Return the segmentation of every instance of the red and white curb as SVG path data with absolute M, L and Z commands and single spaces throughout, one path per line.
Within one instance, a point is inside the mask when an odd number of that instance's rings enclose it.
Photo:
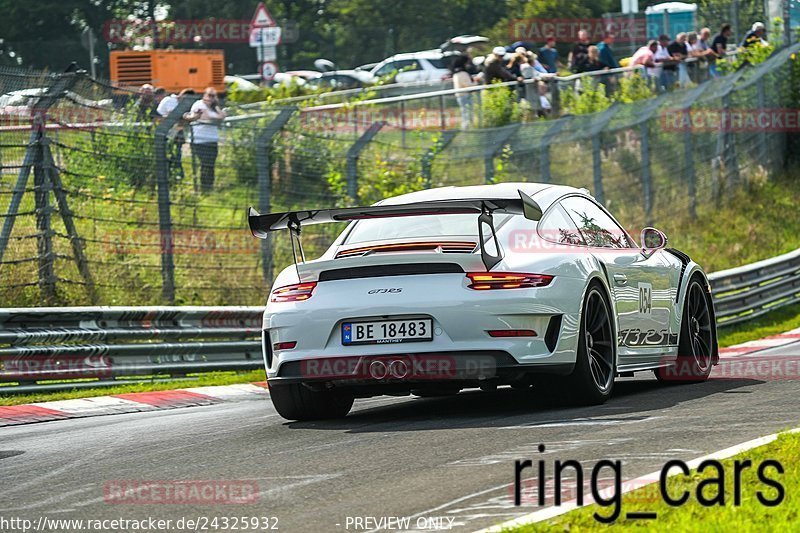
M 800 342 L 800 328 L 775 335 L 729 347 L 719 349 L 720 357 L 724 359 L 744 356 L 767 349 L 779 347 L 790 344 Z
M 45 402 L 11 406 L 0 406 L 0 426 L 16 425 L 55 420 L 98 416 L 114 414 L 160 410 L 249 400 L 262 398 L 268 394 L 265 381 L 260 383 L 202 387 L 162 391 L 142 392 Z
M 547 507 L 523 516 L 480 530 L 475 533 L 496 533 L 507 532 L 522 526 L 545 521 L 567 513 L 581 507 L 577 502 L 577 498 L 562 503 L 560 506 Z M 754 439 L 686 462 L 688 468 L 694 470 L 705 460 L 724 460 L 752 449 L 766 445 L 776 440 L 779 434 L 775 433 L 767 436 Z M 620 493 L 624 494 L 659 481 L 662 471 L 656 471 L 622 483 Z M 614 495 L 615 487 L 610 487 L 600 491 L 599 496 L 606 499 Z M 681 472 L 679 469 L 672 469 L 667 477 L 671 477 Z M 592 505 L 592 497 L 590 496 L 584 501 L 585 505 Z M 800 433 L 800 428 L 790 430 L 786 433 Z

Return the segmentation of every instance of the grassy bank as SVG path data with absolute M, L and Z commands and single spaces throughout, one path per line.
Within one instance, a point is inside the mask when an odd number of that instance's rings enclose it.
M 740 454 L 721 462 L 724 469 L 724 503 L 707 507 L 698 503 L 697 492 L 702 481 L 719 476 L 715 468 L 705 468 L 702 472 L 692 471 L 689 476 L 678 474 L 667 481 L 667 492 L 674 499 L 687 492 L 690 496 L 684 505 L 673 507 L 661 501 L 656 485 L 643 487 L 622 496 L 621 518 L 609 526 L 596 521 L 593 515 L 610 516 L 611 509 L 593 505 L 568 513 L 550 521 L 526 526 L 511 530 L 515 533 L 527 533 L 545 531 L 568 531 L 572 533 L 605 530 L 648 530 L 694 532 L 719 531 L 796 531 L 800 508 L 800 434 L 783 433 L 772 443 Z M 759 502 L 758 493 L 768 500 L 778 500 L 777 490 L 760 481 L 757 474 L 758 466 L 769 459 L 779 461 L 785 471 L 781 475 L 772 467 L 766 469 L 766 476 L 781 483 L 786 496 L 779 505 L 768 507 Z M 741 505 L 734 505 L 734 462 L 750 460 L 753 465 L 741 474 Z M 625 514 L 633 512 L 653 512 L 657 514 L 656 519 L 630 520 L 625 518 Z M 703 491 L 704 497 L 713 498 L 719 491 L 715 482 L 707 482 Z

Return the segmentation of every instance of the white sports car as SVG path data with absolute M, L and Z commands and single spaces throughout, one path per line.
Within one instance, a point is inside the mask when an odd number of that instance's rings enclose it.
M 666 236 L 652 227 L 642 230 L 640 246 L 586 190 L 546 184 L 508 183 L 494 185 L 438 188 L 390 198 L 371 206 L 261 214 L 250 208 L 249 227 L 257 238 L 279 230 L 289 230 L 296 263 L 278 274 L 263 317 L 263 351 L 271 397 L 278 414 L 293 421 L 346 416 L 356 397 L 413 393 L 421 396 L 454 393 L 473 386 L 488 390 L 501 386 L 567 391 L 568 398 L 588 405 L 606 401 L 611 394 L 616 376 L 654 370 L 661 381 L 704 381 L 718 359 L 715 319 L 708 281 L 701 267 L 677 250 L 666 248 Z M 300 229 L 307 225 L 344 221 L 351 222 L 319 259 L 305 262 L 299 237 Z

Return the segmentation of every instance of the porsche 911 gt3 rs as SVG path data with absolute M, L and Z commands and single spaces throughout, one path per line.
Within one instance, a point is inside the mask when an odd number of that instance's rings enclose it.
M 346 416 L 356 398 L 388 394 L 438 395 L 473 387 L 492 389 L 499 385 L 563 391 L 569 399 L 586 404 L 602 403 L 610 397 L 616 376 L 654 370 L 661 381 L 705 381 L 718 358 L 715 318 L 708 281 L 702 268 L 683 253 L 666 247 L 666 236 L 652 227 L 642 230 L 640 246 L 586 190 L 546 184 L 506 183 L 494 185 L 438 188 L 390 198 L 371 206 L 260 214 L 251 208 L 248 219 L 252 234 L 263 239 L 272 231 L 288 231 L 296 261 L 276 277 L 263 318 L 263 354 L 272 401 L 279 414 L 292 421 Z M 300 240 L 300 227 L 330 222 L 350 222 L 320 259 L 305 261 Z

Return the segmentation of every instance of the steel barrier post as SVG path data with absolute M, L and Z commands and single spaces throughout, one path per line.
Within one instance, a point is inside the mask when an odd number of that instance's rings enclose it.
M 690 126 L 686 126 L 683 134 L 684 148 L 685 172 L 687 184 L 689 203 L 689 214 L 692 219 L 696 218 L 696 175 L 694 161 L 693 146 L 694 140 Z M 682 110 L 682 113 L 691 113 L 689 108 Z M 684 123 L 689 124 L 688 120 Z
M 158 206 L 161 252 L 162 297 L 167 303 L 174 304 L 175 298 L 175 284 L 171 210 L 171 204 L 169 192 L 169 170 L 166 147 L 168 134 L 172 127 L 180 121 L 185 113 L 189 111 L 193 103 L 197 100 L 197 95 L 183 97 L 174 110 L 157 125 L 154 137 L 154 150 L 156 161 L 157 201 Z
M 274 136 L 280 132 L 298 109 L 293 107 L 282 109 L 277 116 L 264 129 L 257 139 L 256 153 L 257 176 L 259 183 L 259 209 L 261 213 L 269 213 L 271 209 L 271 165 L 269 157 L 269 150 Z M 265 281 L 269 283 L 272 277 L 271 235 L 268 231 L 266 238 L 260 240 L 262 259 L 262 272 Z
M 499 150 L 503 147 L 504 143 L 520 128 L 521 123 L 517 123 L 501 128 L 496 132 L 496 136 L 493 142 L 487 144 L 487 148 L 484 153 L 485 177 L 485 183 L 489 184 L 494 183 L 494 158 Z
M 348 195 L 356 206 L 358 201 L 357 165 L 360 154 L 367 145 L 385 124 L 383 121 L 373 123 L 354 143 L 348 150 L 346 157 L 346 175 Z

